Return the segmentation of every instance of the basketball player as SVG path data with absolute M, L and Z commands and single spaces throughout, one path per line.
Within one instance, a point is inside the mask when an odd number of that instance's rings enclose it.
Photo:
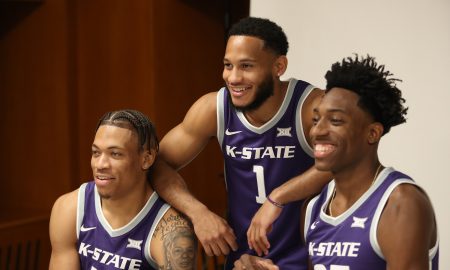
M 153 125 L 145 115 L 135 110 L 122 110 L 107 113 L 100 119 L 92 146 L 91 163 L 94 181 L 82 184 L 80 188 L 62 196 L 55 202 L 50 219 L 50 238 L 53 246 L 49 269 L 195 269 L 196 241 L 191 224 L 181 215 L 162 200 L 152 189 L 147 179 L 147 173 L 155 160 L 158 150 L 158 142 Z M 181 243 L 175 239 L 184 239 Z
M 303 228 L 310 259 L 314 269 L 328 270 L 335 269 L 438 269 L 438 240 L 436 223 L 433 208 L 425 192 L 408 176 L 390 167 L 384 167 L 379 161 L 377 152 L 380 139 L 383 135 L 389 132 L 391 127 L 405 122 L 406 109 L 403 105 L 404 101 L 395 83 L 397 80 L 388 77 L 393 75 L 382 66 L 377 65 L 373 57 L 360 58 L 356 56 L 335 64 L 326 75 L 327 83 L 326 93 L 320 103 L 314 108 L 313 125 L 310 134 L 314 145 L 315 167 L 333 173 L 334 180 L 308 203 Z M 246 256 L 236 263 L 236 270 L 243 266 L 249 269 L 277 269 L 272 265 L 262 267 L 260 258 Z
M 300 201 L 288 204 L 285 203 L 317 193 L 332 178 L 329 173 L 320 172 L 313 168 L 312 150 L 306 137 L 307 133 L 312 125 L 312 106 L 322 92 L 306 82 L 293 79 L 286 81 L 279 80 L 287 68 L 287 58 L 288 42 L 283 30 L 276 24 L 266 19 L 256 18 L 246 18 L 234 25 L 229 33 L 224 59 L 223 77 L 226 86 L 218 91 L 206 94 L 193 104 L 182 122 L 168 133 L 161 142 L 160 156 L 169 164 L 177 170 L 189 163 L 213 137 L 217 137 L 225 162 L 225 171 L 227 191 L 230 229 L 225 221 L 211 212 L 188 193 L 184 183 L 153 178 L 155 189 L 172 205 L 191 218 L 198 237 L 208 255 L 228 254 L 233 249 L 227 258 L 226 269 L 231 269 L 235 260 L 245 253 L 256 254 L 249 249 L 246 232 L 255 213 L 263 204 L 276 216 L 281 215 L 269 234 L 271 246 L 267 257 L 279 264 L 282 269 L 307 269 L 306 250 L 298 240 L 300 236 Z M 300 186 L 301 193 L 284 193 L 286 185 Z M 255 246 L 256 252 L 262 256 L 262 248 Z M 248 235 L 250 239 L 258 235 Z M 258 234 L 266 236 L 265 231 Z

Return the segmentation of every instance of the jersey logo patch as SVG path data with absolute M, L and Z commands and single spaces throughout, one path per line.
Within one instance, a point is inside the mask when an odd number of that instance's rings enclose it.
M 313 230 L 318 226 L 316 225 L 320 222 L 319 221 L 315 221 L 315 222 L 311 224 L 310 229 Z
M 360 228 L 364 229 L 365 227 L 365 222 L 366 222 L 368 218 L 367 217 L 365 218 L 353 217 L 353 223 L 351 225 L 352 228 Z
M 241 131 L 229 131 L 228 128 L 225 130 L 225 135 L 229 136 L 237 134 L 243 132 Z
M 143 241 L 144 240 L 134 240 L 130 238 L 128 238 L 128 246 L 127 244 L 126 248 L 134 248 L 140 250 L 141 250 L 141 245 Z
M 292 127 L 288 127 L 290 128 L 277 128 L 277 132 L 278 132 L 276 136 L 277 137 L 281 137 L 283 136 L 288 137 L 292 137 L 291 132 Z
M 80 229 L 81 232 L 85 232 L 96 229 L 96 227 L 84 227 L 84 224 L 83 224 Z

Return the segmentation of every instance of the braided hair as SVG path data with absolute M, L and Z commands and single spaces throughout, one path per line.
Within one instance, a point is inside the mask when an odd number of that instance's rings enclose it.
M 343 59 L 342 62 L 336 62 L 326 74 L 325 77 L 327 81 L 326 92 L 335 87 L 343 88 L 356 93 L 359 97 L 358 105 L 364 110 L 371 114 L 375 121 L 381 123 L 384 129 L 383 135 L 389 132 L 391 127 L 406 122 L 406 116 L 408 108 L 403 106 L 405 100 L 402 96 L 401 91 L 396 87 L 396 82 L 401 82 L 401 80 L 393 78 L 388 78 L 393 74 L 385 69 L 385 65 L 379 65 L 375 62 L 375 58 L 368 55 L 360 58 L 356 53 L 354 58 L 348 57 Z
M 138 137 L 138 144 L 140 150 L 148 149 L 145 150 L 155 150 L 157 153 L 159 149 L 159 144 L 158 139 L 156 135 L 156 131 L 154 126 L 148 117 L 139 111 L 127 109 L 128 110 L 121 110 L 110 112 L 108 112 L 101 117 L 97 125 L 96 130 L 97 131 L 101 125 L 110 125 L 128 129 L 133 130 L 137 133 Z

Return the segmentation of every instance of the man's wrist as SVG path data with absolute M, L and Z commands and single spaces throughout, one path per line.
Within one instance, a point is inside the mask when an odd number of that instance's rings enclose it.
M 205 211 L 209 211 L 209 209 L 203 204 L 199 202 L 194 206 L 192 207 L 191 208 L 189 212 L 188 210 L 186 214 L 190 220 L 194 223 L 203 216 L 204 216 Z
M 267 196 L 267 201 L 271 203 L 273 205 L 281 209 L 285 206 L 284 205 L 278 202 L 273 200 L 273 199 L 270 198 L 270 196 L 271 195 Z

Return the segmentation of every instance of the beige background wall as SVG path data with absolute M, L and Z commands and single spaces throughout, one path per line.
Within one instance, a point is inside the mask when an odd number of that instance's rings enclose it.
M 383 164 L 391 166 L 408 174 L 427 190 L 436 211 L 440 235 L 440 269 L 450 269 L 450 216 L 448 195 L 450 191 L 450 182 L 445 172 L 450 160 L 450 123 L 450 0 L 400 0 L 394 1 L 384 0 L 372 1 L 350 0 L 285 0 L 281 1 L 261 0 L 252 0 L 250 6 L 250 14 L 254 16 L 267 17 L 279 23 L 286 31 L 290 41 L 289 66 L 286 78 L 295 77 L 303 79 L 323 88 L 325 84 L 324 74 L 330 68 L 331 64 L 355 53 L 372 55 L 397 77 L 404 81 L 398 85 L 403 92 L 409 110 L 407 123 L 394 128 L 381 142 L 380 157 Z

